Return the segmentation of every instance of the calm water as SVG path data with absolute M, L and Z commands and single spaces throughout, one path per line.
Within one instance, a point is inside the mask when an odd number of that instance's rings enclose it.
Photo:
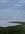
M 4 27 L 11 26 L 21 25 L 22 24 L 16 23 L 9 23 L 8 20 L 0 20 L 0 26 Z

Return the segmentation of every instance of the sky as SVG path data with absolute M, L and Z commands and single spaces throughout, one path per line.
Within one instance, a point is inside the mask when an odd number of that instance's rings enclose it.
M 0 20 L 25 20 L 25 0 L 0 0 Z
M 10 23 L 9 24 L 10 20 L 16 21 L 14 20 L 23 21 L 24 23 L 25 19 L 25 0 L 0 0 L 0 26 L 7 27 L 8 26 L 19 25 L 14 23 Z M 9 21 L 8 22 L 8 20 L 9 20 Z

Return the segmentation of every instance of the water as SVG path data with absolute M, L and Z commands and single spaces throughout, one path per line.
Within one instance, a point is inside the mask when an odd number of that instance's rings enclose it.
M 4 27 L 13 26 L 20 25 L 22 24 L 16 23 L 9 23 L 8 20 L 0 20 L 0 27 Z

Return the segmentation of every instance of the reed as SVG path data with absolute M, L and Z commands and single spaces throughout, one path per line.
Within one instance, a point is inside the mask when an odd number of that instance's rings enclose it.
M 20 25 L 11 27 L 0 27 L 0 34 L 25 34 L 25 24 Z

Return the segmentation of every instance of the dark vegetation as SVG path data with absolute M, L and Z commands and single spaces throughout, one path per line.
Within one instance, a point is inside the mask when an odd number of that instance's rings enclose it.
M 24 23 L 25 25 L 25 22 L 13 21 L 9 22 L 10 23 L 18 23 L 23 24 Z
M 0 27 L 0 34 L 25 34 L 25 24 L 21 24 L 23 25 L 19 25 L 10 27 Z

